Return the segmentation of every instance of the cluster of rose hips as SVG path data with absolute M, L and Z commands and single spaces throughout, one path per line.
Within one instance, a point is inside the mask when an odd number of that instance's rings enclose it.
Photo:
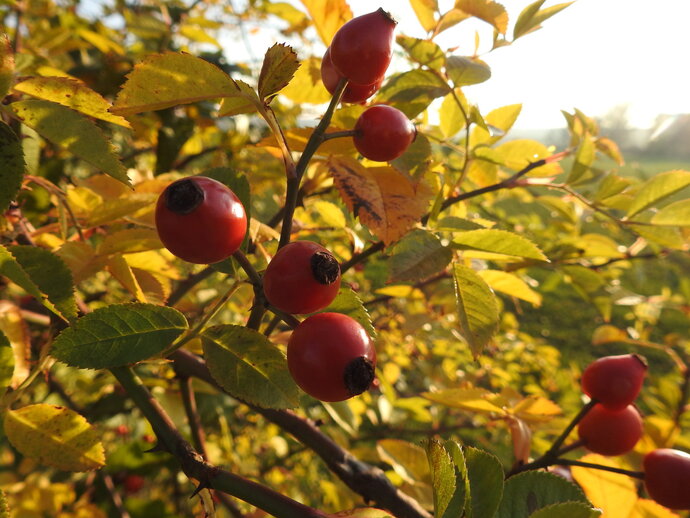
M 640 392 L 647 368 L 647 363 L 643 357 L 633 354 L 603 357 L 591 363 L 582 374 L 581 385 L 583 392 L 592 399 L 594 404 L 578 424 L 578 434 L 585 447 L 593 452 L 608 456 L 619 455 L 630 452 L 643 434 L 642 418 L 633 403 Z M 690 455 L 678 450 L 664 448 L 654 450 L 646 454 L 643 461 L 644 481 L 647 492 L 654 501 L 672 509 L 690 509 Z
M 189 262 L 203 264 L 215 263 L 226 259 L 238 250 L 246 235 L 247 221 L 245 209 L 235 194 L 222 183 L 207 177 L 197 176 L 174 181 L 164 190 L 157 202 L 155 217 L 158 234 L 165 247 L 176 256 Z M 344 314 L 326 312 L 313 315 L 302 321 L 295 329 L 289 341 L 287 351 L 288 367 L 295 381 L 305 392 L 322 401 L 340 401 L 361 393 L 367 389 L 373 380 L 376 357 L 375 350 L 367 333 L 357 321 Z M 274 309 L 291 314 L 308 314 L 323 310 L 334 300 L 340 287 L 340 266 L 332 254 L 317 243 L 306 241 L 295 241 L 279 249 L 265 271 L 263 285 L 266 300 Z
M 381 8 L 374 12 L 354 18 L 342 26 L 336 33 L 322 60 L 321 75 L 324 86 L 333 94 L 342 78 L 348 81 L 341 97 L 341 101 L 351 103 L 362 103 L 379 90 L 392 57 L 395 27 L 397 22 Z M 364 111 L 355 124 L 353 140 L 355 146 L 361 155 L 371 160 L 384 162 L 393 160 L 403 154 L 416 137 L 416 129 L 404 113 L 393 107 L 385 105 L 374 105 Z

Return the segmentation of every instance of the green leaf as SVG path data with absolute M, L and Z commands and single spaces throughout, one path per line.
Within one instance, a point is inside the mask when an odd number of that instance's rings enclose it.
M 398 35 L 396 41 L 407 53 L 411 60 L 422 66 L 425 66 L 434 70 L 440 71 L 445 64 L 446 60 L 445 54 L 441 48 L 433 41 L 416 38 L 403 35 Z
M 629 218 L 652 206 L 656 203 L 686 188 L 690 183 L 690 172 L 682 170 L 673 170 L 656 175 L 644 183 L 639 189 L 628 209 L 627 216 Z
M 496 518 L 526 518 L 537 510 L 556 503 L 572 501 L 589 504 L 581 489 L 574 484 L 556 475 L 540 471 L 527 471 L 511 477 L 506 481 L 502 500 Z
M 529 518 L 561 518 L 565 517 L 570 518 L 596 518 L 604 515 L 600 509 L 596 509 L 587 504 L 579 502 L 563 502 L 547 506 L 542 508 L 530 515 Z
M 119 367 L 142 361 L 162 352 L 188 327 L 185 317 L 174 308 L 138 303 L 114 304 L 96 310 L 78 319 L 74 325 L 61 332 L 54 341 L 51 351 L 52 356 L 65 363 L 75 367 L 97 369 Z
M 489 0 L 456 0 L 455 7 L 490 24 L 501 34 L 506 34 L 508 23 L 508 14 L 505 8 L 499 3 Z
M 580 141 L 570 173 L 567 179 L 567 183 L 574 184 L 586 176 L 595 160 L 596 152 L 596 147 L 591 137 L 586 136 Z
M 450 88 L 444 81 L 431 71 L 418 69 L 392 76 L 380 90 L 375 99 L 376 103 L 390 104 L 402 111 L 411 119 L 424 111 L 435 98 L 442 97 L 450 92 Z
M 9 92 L 13 79 L 15 66 L 13 50 L 7 33 L 0 36 L 0 100 L 2 100 Z
M 619 176 L 614 173 L 611 173 L 606 176 L 603 179 L 599 184 L 597 191 L 594 197 L 593 201 L 602 202 L 623 192 L 632 182 L 630 179 Z
M 442 517 L 446 511 L 456 490 L 456 470 L 449 454 L 441 443 L 435 439 L 430 439 L 426 445 L 426 451 L 431 474 L 434 502 L 434 512 L 435 516 Z
M 24 270 L 7 248 L 0 245 L 0 274 L 6 277 L 24 289 L 29 294 L 33 296 L 39 301 L 43 301 L 44 297 L 39 288 Z M 53 309 L 51 303 L 51 310 Z
M 513 39 L 516 39 L 528 33 L 538 29 L 544 21 L 553 16 L 573 3 L 572 1 L 554 5 L 540 10 L 539 9 L 545 0 L 538 0 L 524 9 L 520 14 L 513 30 Z
M 103 132 L 91 120 L 67 107 L 44 100 L 27 100 L 16 102 L 10 105 L 19 119 L 49 141 L 67 150 L 107 174 L 127 185 L 131 185 L 125 168 L 116 155 L 111 144 Z
M 289 408 L 299 406 L 299 392 L 288 370 L 285 355 L 262 334 L 249 328 L 233 325 L 218 325 L 205 330 L 202 335 L 202 344 L 208 367 L 213 377 L 220 386 L 233 396 L 264 408 Z
M 45 295 L 53 308 L 48 307 L 67 320 L 74 320 L 77 315 L 77 307 L 74 292 L 74 285 L 71 271 L 60 257 L 45 249 L 27 245 L 10 246 L 8 250 L 41 293 Z
M 504 489 L 504 473 L 500 461 L 493 455 L 483 450 L 470 447 L 465 447 L 464 452 L 470 489 L 470 498 L 466 505 L 467 518 L 492 518 L 498 509 Z
M 336 297 L 327 308 L 321 312 L 334 312 L 346 314 L 354 319 L 362 325 L 372 339 L 376 337 L 376 331 L 374 327 L 369 314 L 358 295 L 354 292 L 350 286 L 343 284 L 340 288 Z
M 498 396 L 485 388 L 472 387 L 474 388 L 452 388 L 431 392 L 426 392 L 422 393 L 422 397 L 439 404 L 452 408 L 458 408 L 470 412 L 475 412 L 502 415 L 506 413 L 502 406 L 493 402 Z
M 121 115 L 129 115 L 149 111 L 153 111 L 183 104 L 187 104 L 204 100 L 210 100 L 241 95 L 240 88 L 229 76 L 214 64 L 189 54 L 168 52 L 169 53 L 149 55 L 142 63 L 137 64 L 127 78 L 113 105 L 112 112 Z
M 262 103 L 254 89 L 243 81 L 238 80 L 234 82 L 237 90 L 232 96 L 226 96 L 222 101 L 219 111 L 219 116 L 231 116 L 239 114 L 244 114 L 256 112 L 258 108 L 260 108 Z
M 479 58 L 462 56 L 449 56 L 446 60 L 446 69 L 448 76 L 453 82 L 455 87 L 459 87 L 477 84 L 487 81 L 491 76 L 491 70 L 487 64 Z
M 296 71 L 300 65 L 296 54 L 292 48 L 284 44 L 276 43 L 266 51 L 258 82 L 258 92 L 261 99 L 267 102 L 290 82 Z
M 129 122 L 121 116 L 114 115 L 108 111 L 111 105 L 106 99 L 83 83 L 74 79 L 63 77 L 33 77 L 16 84 L 13 90 L 41 99 L 62 105 L 88 116 L 131 129 Z
M 690 226 L 690 199 L 685 199 L 673 203 L 663 208 L 652 217 L 651 222 L 656 225 L 675 226 Z
M 447 440 L 444 445 L 454 464 L 456 481 L 455 486 L 455 491 L 447 507 L 443 518 L 456 518 L 463 515 L 466 504 L 470 494 L 470 489 L 465 457 L 461 447 L 456 441 L 451 440 Z
M 455 234 L 452 241 L 451 246 L 458 249 L 480 250 L 481 251 L 548 262 L 549 260 L 537 246 L 526 238 L 508 231 L 493 229 L 478 229 Z
M 497 303 L 494 295 L 480 276 L 473 270 L 456 262 L 453 270 L 455 285 L 455 289 L 459 318 L 460 332 L 468 343 L 475 357 L 482 351 L 498 328 L 499 319 Z
M 426 278 L 444 269 L 450 262 L 452 258 L 452 251 L 447 247 L 443 246 L 440 239 L 430 232 L 420 229 L 415 229 L 402 238 L 392 249 L 389 260 L 390 274 L 390 280 L 394 282 L 405 281 L 413 281 Z
M 24 156 L 21 141 L 8 125 L 0 120 L 0 163 L 3 165 L 0 168 L 0 212 L 4 212 L 15 198 L 21 187 L 25 168 Z
M 90 425 L 84 417 L 65 407 L 42 404 L 35 404 L 15 410 L 8 410 L 4 418 L 4 429 L 10 443 L 21 453 L 39 463 L 61 470 L 82 472 L 98 469 L 105 465 L 104 447 L 100 441 L 101 433 Z
M 5 334 L 0 329 L 0 396 L 4 393 L 5 389 L 10 386 L 13 377 L 15 361 L 13 349 L 11 343 Z
M 430 32 L 436 25 L 435 13 L 438 13 L 438 5 L 437 0 L 410 0 L 411 5 L 422 27 L 426 32 Z
M 488 130 L 480 127 L 475 128 L 472 135 L 472 143 L 476 144 L 485 143 L 495 143 L 505 136 L 516 121 L 521 112 L 522 104 L 515 104 L 513 105 L 507 105 L 493 110 L 486 115 L 485 120 Z

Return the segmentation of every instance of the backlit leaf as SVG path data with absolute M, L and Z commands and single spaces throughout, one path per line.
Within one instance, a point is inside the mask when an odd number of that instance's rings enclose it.
M 479 250 L 487 252 L 548 262 L 548 258 L 544 254 L 537 246 L 526 238 L 514 233 L 508 231 L 493 229 L 479 229 L 454 234 L 451 246 L 460 249 Z
M 70 270 L 60 257 L 48 250 L 33 246 L 26 245 L 10 246 L 8 249 L 21 268 L 45 297 L 49 303 L 47 307 L 67 320 L 71 320 L 77 317 L 77 307 L 74 292 L 74 284 Z M 40 296 L 38 301 L 45 303 L 44 297 Z
M 508 27 L 508 14 L 503 5 L 491 0 L 456 0 L 455 7 L 460 9 L 464 12 L 483 20 L 492 25 L 500 34 L 505 34 Z
M 655 204 L 684 189 L 690 185 L 690 171 L 678 170 L 674 170 L 655 175 L 644 183 L 639 189 L 628 209 L 627 217 L 630 218 Z
M 261 333 L 245 327 L 233 325 L 218 325 L 205 330 L 202 336 L 204 354 L 210 371 L 215 381 L 232 395 L 240 399 L 265 408 L 287 408 L 297 406 L 299 391 L 288 371 L 286 358 L 283 352 L 277 348 Z
M 504 475 L 503 468 L 499 460 L 493 455 L 481 449 L 466 447 L 464 453 L 470 489 L 470 499 L 466 503 L 467 518 L 480 518 L 493 517 L 497 510 L 500 503 L 504 488 Z
M 605 516 L 615 516 L 628 517 L 635 506 L 637 499 L 637 491 L 634 479 L 627 476 L 600 470 L 576 466 L 572 466 L 571 471 L 573 478 L 583 489 L 587 497 L 592 504 L 603 511 Z M 589 454 L 578 460 L 586 462 L 613 467 L 621 467 L 616 459 L 596 454 Z
M 516 39 L 539 28 L 544 21 L 556 14 L 570 5 L 575 2 L 567 2 L 540 9 L 545 0 L 538 0 L 522 10 L 515 24 L 513 31 L 513 38 Z
M 589 171 L 595 159 L 596 153 L 596 147 L 591 137 L 585 136 L 581 141 L 576 152 L 570 173 L 567 179 L 567 183 L 574 184 L 585 177 Z
M 495 149 L 503 159 L 506 166 L 515 171 L 521 170 L 531 163 L 536 162 L 551 155 L 547 147 L 543 143 L 528 139 L 517 139 L 503 143 Z M 562 170 L 561 166 L 556 162 L 538 167 L 529 172 L 527 176 L 554 176 L 560 174 Z
M 391 465 L 396 473 L 402 478 L 408 482 L 412 483 L 417 482 L 429 482 L 429 464 L 427 460 L 427 456 L 424 449 L 416 444 L 406 441 L 398 439 L 383 439 L 376 442 L 376 450 L 381 460 Z
M 375 97 L 375 103 L 389 104 L 402 111 L 411 119 L 423 112 L 435 98 L 441 97 L 450 92 L 450 87 L 434 73 L 428 70 L 417 69 L 392 76 L 381 89 Z
M 436 25 L 435 13 L 438 12 L 438 5 L 437 0 L 410 0 L 411 5 L 422 27 L 425 31 L 430 32 Z
M 267 101 L 276 94 L 288 84 L 297 70 L 300 66 L 297 56 L 292 48 L 284 44 L 276 43 L 266 51 L 258 82 L 258 89 L 259 97 L 265 101 Z
M 9 341 L 13 355 L 13 370 L 9 386 L 16 389 L 28 376 L 30 372 L 31 344 L 31 338 L 27 324 L 24 319 L 18 306 L 4 300 L 0 300 L 0 330 L 7 339 Z
M 574 484 L 556 475 L 540 471 L 529 471 L 512 476 L 506 482 L 502 500 L 496 518 L 523 518 L 531 515 L 536 510 L 561 502 L 570 501 L 588 504 L 587 500 L 581 489 Z M 565 517 L 570 515 L 561 515 Z
M 105 464 L 104 448 L 100 441 L 101 433 L 90 425 L 85 418 L 68 408 L 44 404 L 37 404 L 24 407 L 17 410 L 8 410 L 4 418 L 4 429 L 8 439 L 13 446 L 24 455 L 39 463 L 61 470 L 82 472 L 102 468 Z
M 3 33 L 0 37 L 0 100 L 4 98 L 9 92 L 13 79 L 15 64 L 12 46 L 8 35 Z
M 540 294 L 532 289 L 528 284 L 519 277 L 511 273 L 499 270 L 482 270 L 477 272 L 492 290 L 500 292 L 512 297 L 515 297 L 531 303 L 537 307 L 541 305 L 542 298 Z
M 455 56 L 449 56 L 446 60 L 446 69 L 448 76 L 453 82 L 456 87 L 472 85 L 487 81 L 491 76 L 491 71 L 488 65 L 480 59 L 475 57 Z
M 459 408 L 467 411 L 502 415 L 507 412 L 501 407 L 502 403 L 499 396 L 485 389 L 479 388 L 451 388 L 433 392 L 426 392 L 421 395 L 425 398 L 448 407 L 455 408 Z
M 323 85 L 321 78 L 321 60 L 313 56 L 302 61 L 294 76 L 287 86 L 281 91 L 281 95 L 298 104 L 304 103 L 319 104 L 327 103 L 331 99 L 331 95 Z
M 510 410 L 513 415 L 522 420 L 531 423 L 547 422 L 557 416 L 562 414 L 562 410 L 557 404 L 550 400 L 536 395 L 532 395 L 526 397 L 521 400 L 514 406 Z
M 445 449 L 449 454 L 454 466 L 455 474 L 455 491 L 442 518 L 455 518 L 464 514 L 464 510 L 468 500 L 471 497 L 470 492 L 470 488 L 465 458 L 462 448 L 459 443 L 453 440 L 447 440 L 444 444 Z
M 174 308 L 137 303 L 113 304 L 96 310 L 79 318 L 73 326 L 62 331 L 54 341 L 51 351 L 52 356 L 63 362 L 76 367 L 96 369 L 117 367 L 132 364 L 149 358 L 164 351 L 187 327 L 187 322 L 184 316 Z
M 147 302 L 146 298 L 131 268 L 123 256 L 118 254 L 108 258 L 106 267 L 112 276 L 139 302 Z
M 427 457 L 431 473 L 431 477 L 434 499 L 434 514 L 439 517 L 443 516 L 456 490 L 456 479 L 455 468 L 449 454 L 439 441 L 433 439 L 428 441 L 426 448 Z
M 255 112 L 261 103 L 257 94 L 251 86 L 240 80 L 234 82 L 238 90 L 234 95 L 223 98 L 219 110 L 219 116 L 231 116 L 239 114 L 246 114 Z
M 679 518 L 679 515 L 664 507 L 652 500 L 639 498 L 632 512 L 628 518 Z
M 301 2 L 306 8 L 313 21 L 317 32 L 323 43 L 328 46 L 339 28 L 352 18 L 353 14 L 346 0 L 301 0 Z
M 365 167 L 352 157 L 332 157 L 328 162 L 328 167 L 343 200 L 350 211 L 378 237 L 387 244 L 395 241 L 404 235 L 421 217 L 426 211 L 430 194 L 429 189 L 424 182 L 414 182 L 392 167 Z
M 105 135 L 96 124 L 84 116 L 69 108 L 49 101 L 39 100 L 17 101 L 10 105 L 18 118 L 44 138 L 65 149 L 107 174 L 127 185 L 131 185 L 125 168 L 115 153 L 111 144 Z
M 79 81 L 63 77 L 32 77 L 21 82 L 14 86 L 14 90 L 48 101 L 54 102 L 72 109 L 85 115 L 128 128 L 131 127 L 128 121 L 122 117 L 113 114 L 108 111 L 111 105 L 106 99 L 83 83 Z
M 108 233 L 98 247 L 98 255 L 105 255 L 140 252 L 162 248 L 162 244 L 156 231 L 152 229 L 136 228 L 127 229 Z
M 331 515 L 329 515 L 329 518 L 395 518 L 387 512 L 380 509 L 372 508 L 357 508 L 351 510 L 341 511 Z
M 5 334 L 0 329 L 0 396 L 3 394 L 6 388 L 11 386 L 14 372 L 15 361 L 13 348 L 11 343 Z
M 425 66 L 435 70 L 441 70 L 446 61 L 445 53 L 437 44 L 432 41 L 402 35 L 398 35 L 396 39 L 397 43 L 406 51 L 411 60 L 422 66 Z
M 624 341 L 628 340 L 628 336 L 625 331 L 609 324 L 597 327 L 594 331 L 592 337 L 592 345 L 600 345 L 608 343 Z
M 3 165 L 0 168 L 0 212 L 4 212 L 15 198 L 21 187 L 23 177 L 25 169 L 24 155 L 21 141 L 8 125 L 0 120 L 0 163 Z
M 111 111 L 120 115 L 128 115 L 206 100 L 210 100 L 241 95 L 238 85 L 221 69 L 209 62 L 189 54 L 168 52 L 169 53 L 149 55 L 128 74 L 127 79 L 117 97 Z
M 444 136 L 448 138 L 453 136 L 467 126 L 468 122 L 465 115 L 469 116 L 469 105 L 465 97 L 460 89 L 456 89 L 454 94 L 449 94 L 445 96 L 439 110 L 439 126 Z
M 450 262 L 452 258 L 452 252 L 448 247 L 444 247 L 438 237 L 427 231 L 420 229 L 415 229 L 402 238 L 393 248 L 390 253 L 389 263 L 390 271 L 390 280 L 394 282 L 405 281 L 412 281 L 426 278 L 444 269 Z
M 498 327 L 499 319 L 497 302 L 492 291 L 479 275 L 473 270 L 461 264 L 456 263 L 453 270 L 455 285 L 456 299 L 459 317 L 460 332 L 468 343 L 474 356 L 478 356 L 491 339 Z
M 675 226 L 690 226 L 690 200 L 686 199 L 672 203 L 661 209 L 652 217 L 651 222 L 656 225 Z

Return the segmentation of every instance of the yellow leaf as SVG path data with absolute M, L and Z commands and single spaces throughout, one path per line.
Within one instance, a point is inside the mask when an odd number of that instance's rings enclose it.
M 376 290 L 376 294 L 399 298 L 420 299 L 424 299 L 424 293 L 419 289 L 409 285 L 390 285 Z
M 318 34 L 326 46 L 330 45 L 332 39 L 339 28 L 352 18 L 352 12 L 346 0 L 301 0 L 302 4 L 306 7 L 309 14 L 313 21 Z
M 355 155 L 356 149 L 351 138 L 334 138 L 327 141 L 320 145 L 317 153 L 324 156 L 333 155 Z M 291 150 L 295 152 L 300 152 L 304 151 L 306 144 L 315 128 L 296 128 L 285 132 L 285 136 Z M 278 148 L 274 135 L 269 135 L 260 141 L 256 146 L 265 147 Z M 342 130 L 342 128 L 329 127 L 328 133 Z
M 502 34 L 506 33 L 508 25 L 508 14 L 503 5 L 491 0 L 456 0 L 455 7 L 460 9 L 466 13 L 485 21 L 493 26 L 496 30 Z
M 486 413 L 492 413 L 505 415 L 506 411 L 503 407 L 503 398 L 485 389 L 479 388 L 458 388 L 442 390 L 437 392 L 426 392 L 421 395 L 430 400 L 448 407 L 457 408 L 475 412 Z
M 635 506 L 638 498 L 634 480 L 625 475 L 595 469 L 573 466 L 571 470 L 573 476 L 576 481 L 583 489 L 591 504 L 603 510 L 605 518 L 629 518 L 630 514 Z M 590 454 L 580 459 L 581 461 L 614 467 L 620 467 L 617 460 L 597 454 Z
M 299 104 L 303 103 L 320 104 L 327 103 L 331 99 L 331 95 L 323 85 L 321 78 L 321 60 L 315 57 L 311 57 L 302 61 L 301 65 L 297 70 L 293 78 L 285 88 L 281 91 L 281 95 L 285 96 L 292 101 Z
M 29 362 L 30 354 L 30 339 L 28 329 L 18 307 L 8 301 L 0 300 L 0 329 L 5 335 L 9 341 L 13 352 L 14 360 L 14 369 L 10 385 L 12 388 L 16 388 L 28 377 L 30 370 Z
M 9 38 L 5 33 L 0 38 L 0 99 L 4 98 L 7 94 L 10 88 L 13 79 L 15 66 L 13 50 Z
M 71 471 L 89 471 L 105 466 L 105 458 L 103 446 L 100 441 L 100 435 L 82 416 L 67 408 L 45 404 L 37 404 L 24 407 L 17 410 L 8 410 L 4 419 L 4 430 L 11 444 L 24 455 L 33 459 L 42 464 L 62 470 Z
M 15 85 L 14 90 L 42 99 L 57 103 L 89 116 L 131 129 L 129 122 L 122 117 L 113 114 L 108 111 L 111 105 L 106 99 L 82 82 L 63 77 L 32 77 Z
M 552 418 L 562 414 L 562 410 L 557 404 L 546 398 L 538 396 L 529 396 L 519 401 L 510 411 L 517 417 L 522 420 L 533 423 L 544 422 L 551 420 Z
M 647 499 L 638 499 L 636 504 L 629 518 L 678 518 L 679 515 L 651 500 Z
M 517 171 L 521 170 L 529 164 L 551 155 L 547 147 L 542 143 L 528 139 L 517 139 L 502 144 L 495 149 L 507 167 Z M 562 172 L 562 168 L 558 163 L 554 162 L 537 168 L 530 171 L 529 176 L 537 176 L 541 177 L 550 176 L 554 176 Z
M 498 291 L 531 303 L 537 307 L 541 305 L 542 299 L 539 293 L 531 289 L 527 283 L 514 274 L 498 270 L 482 270 L 477 272 L 482 278 L 494 291 Z
M 430 32 L 436 25 L 435 13 L 438 12 L 438 5 L 437 0 L 410 0 L 411 5 L 420 23 L 425 31 Z
M 612 342 L 622 341 L 626 341 L 628 337 L 627 333 L 623 330 L 611 325 L 602 325 L 595 329 L 592 338 L 592 345 L 599 345 Z
M 329 170 L 341 195 L 349 210 L 379 238 L 387 245 L 401 238 L 425 214 L 431 195 L 430 190 L 424 182 L 414 182 L 393 167 L 378 167 L 366 168 L 353 158 L 347 157 L 330 157 L 328 164 Z
M 124 256 L 117 254 L 119 255 L 113 255 L 108 258 L 107 265 L 108 270 L 117 281 L 140 302 L 147 302 L 146 298 L 137 280 L 127 262 L 123 257 Z
M 258 83 L 258 92 L 261 99 L 266 100 L 270 98 L 285 87 L 290 82 L 300 65 L 295 52 L 290 46 L 276 43 L 268 49 L 265 55 Z

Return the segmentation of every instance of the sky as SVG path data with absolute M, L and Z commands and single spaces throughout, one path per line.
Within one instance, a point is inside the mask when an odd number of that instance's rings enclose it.
M 576 107 L 591 116 L 601 116 L 617 105 L 628 105 L 631 125 L 643 128 L 651 127 L 658 114 L 690 113 L 690 77 L 685 54 L 689 49 L 690 0 L 579 0 L 544 23 L 542 29 L 517 40 L 513 45 L 496 50 L 482 56 L 492 69 L 492 77 L 488 82 L 465 89 L 465 95 L 484 112 L 508 104 L 523 103 L 523 111 L 515 127 L 524 129 L 563 127 L 565 122 L 560 110 L 572 111 Z M 483 44 L 491 45 L 492 29 L 488 24 L 478 21 L 466 21 L 441 34 L 437 41 L 443 49 L 458 46 L 458 53 L 471 54 L 474 49 L 474 36 L 477 29 Z M 400 22 L 400 31 L 412 36 L 425 37 L 407 0 L 378 0 L 377 4 L 392 13 Z M 530 4 L 529 0 L 501 0 L 509 13 L 511 28 L 521 9 Z M 355 16 L 372 11 L 372 0 L 349 0 Z M 547 0 L 543 7 L 554 5 L 562 1 Z M 442 8 L 454 3 L 439 0 Z M 481 44 L 480 55 L 487 48 Z

